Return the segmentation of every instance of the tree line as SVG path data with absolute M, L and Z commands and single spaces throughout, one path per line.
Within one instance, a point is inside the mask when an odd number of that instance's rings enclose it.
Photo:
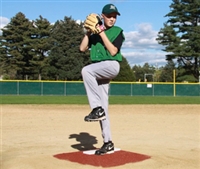
M 179 73 L 179 80 L 184 81 L 198 81 L 200 78 L 200 0 L 172 0 L 172 4 L 170 6 L 170 12 L 164 16 L 169 18 L 168 19 L 160 30 L 158 34 L 158 38 L 157 39 L 158 43 L 164 46 L 164 51 L 169 52 L 166 56 L 166 60 L 171 61 L 176 60 L 177 62 L 176 67 Z
M 79 46 L 84 34 L 83 27 L 83 23 L 78 24 L 77 22 L 70 17 L 65 16 L 63 20 L 59 20 L 52 24 L 40 15 L 37 19 L 30 21 L 22 12 L 18 12 L 2 30 L 2 34 L 0 37 L 0 75 L 3 75 L 3 79 L 22 80 L 77 80 L 82 80 L 81 74 L 81 70 L 83 66 L 90 64 L 89 51 L 83 53 L 79 51 Z M 169 53 L 166 57 L 167 63 L 165 66 L 157 68 L 146 63 L 142 66 L 138 65 L 130 66 L 124 56 L 121 65 L 121 69 L 119 75 L 113 80 L 118 81 L 153 81 L 168 82 L 173 81 L 173 70 L 176 69 L 176 81 L 183 81 L 196 82 L 199 80 L 200 64 L 200 0 L 172 0 L 172 4 L 170 6 L 171 11 L 166 16 L 168 20 L 159 31 L 157 39 L 158 43 L 164 46 L 163 50 Z

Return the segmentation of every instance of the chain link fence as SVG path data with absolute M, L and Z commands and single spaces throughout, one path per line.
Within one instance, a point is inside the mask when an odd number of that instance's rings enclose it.
M 110 87 L 109 94 L 115 96 L 113 95 L 122 96 L 177 96 L 200 96 L 200 83 L 176 83 L 170 82 L 172 83 L 148 82 L 111 82 Z M 71 95 L 87 95 L 82 81 L 14 81 L 2 80 L 0 83 L 0 95 L 60 95 L 64 96 Z

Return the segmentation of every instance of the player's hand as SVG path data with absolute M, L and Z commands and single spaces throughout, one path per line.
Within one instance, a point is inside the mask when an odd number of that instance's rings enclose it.
M 93 34 L 97 34 L 103 31 L 104 29 L 104 28 L 101 17 L 100 15 L 94 13 L 90 13 L 92 14 L 89 14 L 84 22 L 84 28 L 89 32 L 90 30 Z

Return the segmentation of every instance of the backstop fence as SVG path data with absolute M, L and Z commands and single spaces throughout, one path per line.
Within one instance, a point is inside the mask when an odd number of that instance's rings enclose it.
M 163 83 L 159 82 L 114 82 L 112 81 L 110 85 L 109 95 L 124 96 L 181 96 L 200 96 L 200 83 L 183 83 L 167 82 Z M 0 95 L 59 95 L 63 96 L 72 95 L 87 95 L 82 81 L 22 81 L 2 80 L 0 83 Z

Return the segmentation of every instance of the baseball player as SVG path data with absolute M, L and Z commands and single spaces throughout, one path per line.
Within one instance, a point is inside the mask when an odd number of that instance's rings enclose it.
M 104 155 L 102 154 L 110 153 L 114 151 L 114 144 L 111 137 L 110 124 L 108 113 L 109 87 L 110 81 L 118 75 L 120 68 L 119 62 L 122 61 L 122 56 L 120 52 L 121 46 L 125 39 L 122 29 L 118 26 L 114 26 L 118 16 L 120 14 L 116 6 L 112 4 L 108 4 L 103 7 L 101 16 L 93 13 L 88 15 L 84 23 L 84 28 L 87 30 L 85 36 L 84 36 L 80 45 L 80 51 L 84 52 L 90 48 L 90 56 L 92 64 L 83 67 L 82 72 L 82 76 L 88 99 L 91 110 L 90 114 L 86 116 L 84 120 L 87 122 L 92 121 L 99 121 L 102 133 L 103 140 L 104 144 L 101 148 L 95 151 L 95 155 Z

